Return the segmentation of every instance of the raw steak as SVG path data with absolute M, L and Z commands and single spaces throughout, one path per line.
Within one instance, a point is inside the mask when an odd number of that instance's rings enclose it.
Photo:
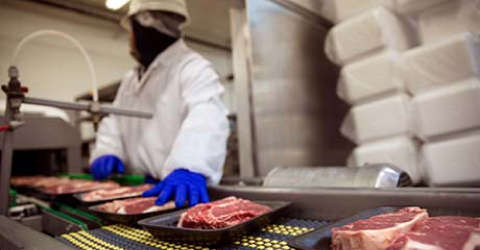
M 140 196 L 143 192 L 148 190 L 152 188 L 152 185 L 146 184 L 144 185 L 132 187 L 122 187 L 110 189 L 104 189 L 92 191 L 84 195 L 82 199 L 84 201 L 98 201 L 110 199 L 115 199 L 131 197 Z
M 229 197 L 224 199 L 209 203 L 203 204 L 199 204 L 188 210 L 182 214 L 178 226 L 188 228 L 212 229 L 221 228 L 232 226 L 242 222 L 271 211 L 272 208 L 246 200 L 233 197 Z
M 116 200 L 112 202 L 106 203 L 100 206 L 99 209 L 103 211 L 111 213 L 124 214 L 138 214 L 154 212 L 171 210 L 175 209 L 175 204 L 173 201 L 169 202 L 162 206 L 155 205 L 155 202 L 158 197 L 142 198 L 134 198 L 122 200 Z
M 13 186 L 22 186 L 36 188 L 52 186 L 61 184 L 62 183 L 66 183 L 70 181 L 71 180 L 65 177 L 57 177 L 35 176 L 24 176 L 22 177 L 12 177 L 10 181 Z
M 44 192 L 50 194 L 65 194 L 85 192 L 100 189 L 109 189 L 119 187 L 118 183 L 112 181 L 100 182 L 87 180 L 67 179 L 70 181 L 63 183 L 63 182 L 59 184 L 55 185 L 48 186 L 41 189 Z
M 360 220 L 350 224 L 337 228 L 332 228 L 332 250 L 384 250 L 389 247 L 392 242 L 399 236 L 407 232 L 416 224 L 423 221 L 428 218 L 427 210 L 416 207 L 405 207 L 394 213 L 378 215 L 365 220 Z
M 399 237 L 387 250 L 469 250 L 480 249 L 480 218 L 475 218 L 452 216 L 443 216 L 441 217 L 432 217 L 414 226 L 411 231 Z
M 19 176 L 17 177 L 11 177 L 10 182 L 11 185 L 14 186 L 30 186 L 32 182 L 34 182 L 42 178 L 45 178 L 45 176 Z

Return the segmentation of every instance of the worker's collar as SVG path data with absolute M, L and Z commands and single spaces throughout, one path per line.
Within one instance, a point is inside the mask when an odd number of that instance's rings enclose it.
M 174 43 L 161 53 L 159 54 L 145 71 L 145 68 L 141 65 L 140 64 L 137 68 L 137 75 L 139 79 L 139 83 L 136 89 L 140 89 L 142 85 L 143 87 L 144 82 L 148 79 L 150 75 L 157 67 L 161 66 L 165 66 L 172 62 L 172 58 L 175 58 L 178 53 L 180 49 L 186 47 L 185 43 L 182 37 Z
M 184 47 L 185 45 L 184 40 L 181 38 L 174 43 L 156 57 L 150 66 L 154 66 L 155 67 L 159 65 L 157 64 L 167 65 L 171 62 L 172 58 L 174 58 L 178 52 L 180 48 Z

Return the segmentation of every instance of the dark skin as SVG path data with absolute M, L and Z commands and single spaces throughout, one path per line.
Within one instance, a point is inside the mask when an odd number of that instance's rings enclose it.
M 138 61 L 139 59 L 139 53 L 137 49 L 136 48 L 135 39 L 133 31 L 130 31 L 129 34 L 129 39 L 130 55 Z
M 130 53 L 146 70 L 157 56 L 165 50 L 171 45 L 178 40 L 178 38 L 172 37 L 161 32 L 151 27 L 145 27 L 140 24 L 135 20 L 131 20 L 132 30 L 130 33 Z

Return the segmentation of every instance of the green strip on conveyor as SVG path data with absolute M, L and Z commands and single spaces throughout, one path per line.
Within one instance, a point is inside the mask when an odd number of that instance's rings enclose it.
M 88 228 L 86 224 L 81 221 L 77 219 L 60 212 L 54 210 L 46 207 L 42 207 L 42 209 L 61 218 L 71 222 L 72 223 L 77 225 L 86 231 Z
M 13 207 L 17 205 L 17 194 L 16 190 L 12 189 L 9 190 L 10 203 L 10 207 Z
M 143 175 L 115 175 L 110 179 L 122 185 L 126 185 L 133 186 L 144 184 L 145 178 Z M 93 176 L 90 174 L 71 174 L 63 173 L 58 175 L 58 176 L 71 178 L 72 179 L 80 179 L 93 180 Z
M 62 209 L 67 211 L 71 213 L 90 220 L 95 222 L 102 226 L 104 225 L 102 220 L 95 216 L 87 212 L 82 211 L 78 209 L 76 209 L 67 205 L 59 203 L 56 203 L 59 209 Z

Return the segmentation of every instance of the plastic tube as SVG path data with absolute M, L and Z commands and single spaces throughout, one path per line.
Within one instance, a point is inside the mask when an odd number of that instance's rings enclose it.
M 87 63 L 88 68 L 90 72 L 93 90 L 93 101 L 98 102 L 98 86 L 97 77 L 93 65 L 92 61 L 90 57 L 82 45 L 75 39 L 66 33 L 54 30 L 41 30 L 33 33 L 25 37 L 21 41 L 17 46 L 13 54 L 12 61 L 12 66 L 15 66 L 17 62 L 17 58 L 20 51 L 23 47 L 25 45 L 30 41 L 40 36 L 49 35 L 55 35 L 64 38 L 74 44 L 78 48 L 85 59 Z

